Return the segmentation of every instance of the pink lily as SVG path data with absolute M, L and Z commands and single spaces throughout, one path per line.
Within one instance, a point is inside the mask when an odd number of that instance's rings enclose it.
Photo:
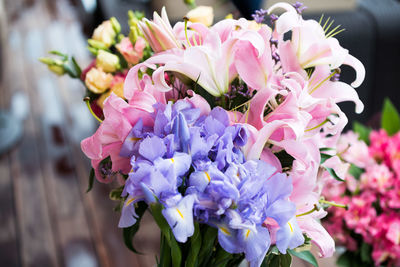
M 268 79 L 272 72 L 273 65 L 270 46 L 266 45 L 264 52 L 260 55 L 254 46 L 249 42 L 241 44 L 241 48 L 236 51 L 235 56 L 235 66 L 238 72 L 240 77 L 245 81 L 247 85 L 256 90 L 265 89 L 267 86 Z M 263 26 L 258 32 L 263 39 L 264 43 L 268 43 L 271 37 L 271 31 L 268 26 Z
M 337 39 L 326 35 L 322 26 L 317 22 L 313 20 L 303 20 L 297 12 L 291 5 L 284 3 L 279 3 L 272 6 L 267 12 L 270 13 L 277 8 L 282 8 L 286 10 L 277 20 L 274 35 L 283 37 L 284 33 L 292 30 L 292 39 L 285 42 L 281 41 L 278 48 L 281 56 L 283 68 L 287 71 L 305 72 L 300 70 L 321 65 L 328 65 L 333 69 L 337 68 L 343 64 L 348 65 L 354 68 L 356 72 L 356 79 L 352 84 L 353 87 L 358 87 L 364 79 L 365 75 L 365 70 L 361 62 L 357 59 L 349 54 L 347 50 L 341 47 Z
M 103 110 L 105 119 L 104 120 L 94 135 L 85 139 L 81 143 L 82 150 L 91 161 L 97 178 L 100 182 L 108 183 L 112 181 L 112 177 L 102 174 L 99 165 L 101 161 L 109 156 L 111 157 L 112 167 L 112 172 L 127 174 L 130 170 L 130 159 L 121 157 L 119 154 L 122 144 L 129 133 L 133 126 L 139 119 L 143 120 L 144 125 L 151 125 L 153 120 L 149 113 L 142 109 L 142 110 L 131 106 L 121 98 L 112 93 L 104 103 L 104 107 Z M 114 130 L 118 128 L 118 132 Z
M 174 34 L 166 12 L 165 7 L 163 7 L 161 13 L 161 18 L 155 11 L 153 14 L 153 20 L 151 21 L 145 18 L 142 21 L 138 22 L 138 25 L 145 38 L 155 53 L 175 48 L 182 48 L 181 44 L 176 38 Z
M 261 36 L 253 31 L 245 31 L 240 35 L 235 38 L 222 43 L 217 33 L 211 31 L 204 40 L 203 45 L 199 46 L 191 46 L 184 50 L 173 50 L 155 55 L 143 63 L 139 64 L 132 68 L 128 74 L 129 79 L 134 82 L 132 84 L 126 83 L 125 92 L 127 99 L 134 87 L 138 87 L 139 82 L 138 73 L 141 68 L 150 68 L 155 69 L 152 77 L 155 87 L 162 92 L 166 92 L 173 89 L 165 79 L 165 72 L 168 71 L 179 73 L 191 80 L 196 82 L 212 95 L 217 97 L 223 95 L 228 92 L 230 82 L 236 77 L 237 73 L 233 65 L 234 53 L 245 42 L 250 41 L 258 50 L 259 54 L 262 54 L 265 47 Z M 163 66 L 157 68 L 155 64 Z
M 335 251 L 335 242 L 329 234 L 324 228 L 317 220 L 325 216 L 326 214 L 325 212 L 321 213 L 318 213 L 315 212 L 309 215 L 298 217 L 297 220 L 300 227 L 312 240 L 312 242 L 318 246 L 320 250 L 319 257 L 331 257 Z

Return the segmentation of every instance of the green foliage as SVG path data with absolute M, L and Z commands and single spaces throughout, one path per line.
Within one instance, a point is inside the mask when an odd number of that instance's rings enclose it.
M 371 256 L 372 250 L 372 246 L 368 244 L 361 241 L 361 243 L 359 240 L 359 249 L 356 251 L 347 251 L 341 255 L 340 256 L 336 262 L 338 266 L 343 267 L 370 267 L 374 266 L 373 260 Z
M 372 264 L 373 262 L 372 258 L 371 257 L 372 250 L 372 246 L 364 242 L 363 242 L 360 249 L 360 254 L 362 262 L 369 263 L 367 264 Z
M 134 247 L 133 244 L 133 239 L 138 230 L 139 230 L 140 224 L 141 219 L 143 215 L 147 208 L 147 204 L 144 202 L 138 202 L 135 210 L 138 217 L 136 223 L 132 226 L 125 228 L 123 228 L 123 239 L 125 244 L 129 249 L 135 253 L 140 254 Z
M 359 134 L 359 139 L 363 141 L 367 144 L 369 145 L 369 137 L 370 133 L 372 130 L 371 128 L 367 127 L 360 123 L 356 121 L 353 124 L 353 131 Z
M 304 251 L 298 252 L 294 250 L 288 250 L 289 253 L 293 256 L 295 256 L 307 262 L 316 267 L 318 267 L 318 263 L 314 256 L 313 255 L 310 251 Z
M 167 222 L 162 214 L 162 205 L 158 203 L 154 203 L 150 205 L 150 209 L 154 219 L 159 227 L 165 239 L 166 243 L 170 248 L 171 253 L 172 265 L 174 267 L 179 267 L 181 266 L 182 258 L 182 253 L 178 243 L 175 239 L 169 226 Z
M 364 169 L 360 168 L 353 164 L 351 164 L 349 169 L 348 173 L 354 177 L 355 179 L 359 180 L 360 177 L 363 172 L 364 174 Z
M 292 258 L 291 254 L 288 253 L 284 254 L 277 254 L 273 252 L 269 253 L 268 253 L 263 262 L 261 265 L 261 267 L 290 267 L 290 266 L 292 262 Z
M 95 178 L 95 173 L 93 168 L 92 167 L 89 175 L 88 189 L 87 187 L 86 193 L 90 192 L 92 190 Z
M 199 253 L 199 257 L 200 263 L 199 261 L 200 266 L 207 266 L 206 263 L 208 263 L 208 260 L 211 256 L 213 252 L 214 245 L 217 237 L 218 231 L 216 228 L 205 225 L 201 227 L 201 230 L 204 231 L 204 235 L 202 239 L 202 245 Z
M 333 168 L 324 167 L 333 178 L 339 181 L 344 182 L 344 180 L 336 174 L 336 173 Z M 321 160 L 320 164 L 323 164 L 324 162 L 334 156 L 332 155 L 331 155 L 324 153 L 319 154 L 321 155 Z
M 186 262 L 185 266 L 188 267 L 193 267 L 198 266 L 198 256 L 202 244 L 202 240 L 199 223 L 198 225 L 197 221 L 194 225 L 195 226 L 195 230 L 193 235 L 190 239 L 190 249 Z
M 328 154 L 324 153 L 319 154 L 321 155 L 321 159 L 320 164 L 323 164 L 324 162 L 332 157 L 333 156 Z
M 122 186 L 117 188 L 116 188 L 110 191 L 109 196 L 110 199 L 114 201 L 121 201 L 125 200 L 125 198 L 121 196 L 124 187 Z
M 210 266 L 220 267 L 224 267 L 227 266 L 228 262 L 229 262 L 233 255 L 225 251 L 222 247 L 218 246 L 216 255 L 213 257 L 213 261 L 211 262 Z
M 381 127 L 386 131 L 388 135 L 392 135 L 396 133 L 400 130 L 400 116 L 394 105 L 392 103 L 387 97 L 384 101 L 384 102 L 381 121 Z
M 336 173 L 333 168 L 325 168 L 332 177 L 338 181 L 344 182 L 345 180 L 339 177 Z
M 160 249 L 161 247 L 160 256 L 160 262 L 156 265 L 159 267 L 170 267 L 171 265 L 171 252 L 170 248 L 166 242 L 165 237 L 162 233 L 161 235 L 160 242 Z

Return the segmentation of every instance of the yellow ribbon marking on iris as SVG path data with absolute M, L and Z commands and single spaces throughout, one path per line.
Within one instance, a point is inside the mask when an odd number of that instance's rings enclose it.
M 136 198 L 132 198 L 126 201 L 126 206 L 130 205 Z
M 290 228 L 291 233 L 295 232 L 294 231 L 292 226 L 290 222 L 288 222 L 288 224 Z
M 228 229 L 227 229 L 224 227 L 220 227 L 220 230 L 226 235 L 230 236 L 231 234 Z
M 128 139 L 131 141 L 138 141 L 142 138 L 132 137 Z
M 180 210 L 177 208 L 176 209 L 176 210 L 182 218 L 183 220 L 184 218 L 184 217 Z
M 174 163 L 174 159 L 172 158 L 170 158 L 171 162 Z
M 246 238 L 247 239 L 250 233 L 250 230 L 248 229 L 245 236 Z
M 205 172 L 205 174 L 209 182 L 211 181 L 211 178 L 208 172 Z

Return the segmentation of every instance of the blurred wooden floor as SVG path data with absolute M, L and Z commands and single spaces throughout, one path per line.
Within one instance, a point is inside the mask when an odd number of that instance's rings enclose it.
M 135 241 L 139 251 L 147 251 L 145 256 L 137 256 L 124 247 L 121 230 L 117 227 L 119 215 L 112 210 L 116 203 L 108 199 L 109 186 L 95 183 L 93 191 L 88 194 L 85 193 L 88 184 L 89 162 L 80 150 L 80 140 L 92 134 L 97 124 L 91 117 L 82 101 L 84 90 L 81 84 L 66 77 L 59 78 L 49 72 L 45 66 L 38 62 L 37 58 L 46 55 L 48 50 L 55 49 L 75 55 L 82 67 L 90 63 L 90 58 L 85 49 L 86 43 L 73 9 L 67 1 L 26 1 L 31 5 L 15 7 L 16 1 L 7 1 L 11 6 L 6 6 L 8 21 L 6 37 L 3 46 L 4 56 L 2 64 L 3 78 L 0 90 L 0 109 L 10 109 L 16 98 L 27 97 L 29 105 L 17 106 L 18 111 L 27 109 L 28 113 L 24 123 L 24 137 L 8 154 L 0 156 L 0 266 L 5 267 L 13 266 L 101 267 L 154 266 L 159 234 L 151 220 L 143 221 L 143 226 Z

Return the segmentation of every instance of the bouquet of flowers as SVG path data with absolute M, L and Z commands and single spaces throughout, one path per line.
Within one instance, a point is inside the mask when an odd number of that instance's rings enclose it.
M 328 217 L 324 220 L 324 224 L 328 230 L 339 243 L 345 247 L 347 251 L 338 259 L 338 265 L 343 266 L 400 266 L 400 260 L 400 178 L 400 116 L 390 101 L 386 100 L 381 118 L 382 128 L 376 131 L 356 123 L 353 131 L 348 132 L 341 137 L 337 149 L 341 158 L 347 162 L 345 167 L 350 168 L 345 183 L 330 181 L 324 190 L 324 195 L 334 201 L 347 205 L 348 211 L 332 206 Z
M 74 59 L 57 52 L 63 59 L 41 59 L 54 71 L 82 79 L 88 90 L 87 99 L 88 107 L 101 124 L 94 135 L 82 141 L 82 150 L 92 162 L 91 185 L 94 178 L 106 184 L 116 179 L 121 186 L 112 190 L 111 197 L 119 201 L 121 214 L 119 226 L 123 228 L 125 244 L 133 250 L 132 240 L 139 227 L 141 217 L 146 210 L 150 212 L 161 231 L 160 256 L 157 260 L 158 266 L 236 266 L 245 258 L 253 266 L 290 266 L 292 254 L 317 265 L 316 260 L 309 251 L 312 242 L 320 248 L 320 256 L 327 257 L 334 253 L 334 241 L 318 220 L 326 215 L 320 203 L 329 203 L 320 199 L 322 169 L 328 170 L 334 178 L 340 179 L 335 169 L 321 163 L 321 152 L 334 147 L 348 119 L 336 103 L 353 100 L 359 113 L 364 108 L 354 88 L 360 85 L 366 75 L 363 65 L 340 45 L 334 36 L 342 31 L 329 20 L 303 20 L 301 13 L 304 6 L 298 2 L 294 4 L 279 3 L 266 10 L 257 11 L 253 20 L 227 18 L 212 25 L 212 11 L 208 8 L 200 7 L 189 12 L 185 19 L 171 27 L 165 8 L 150 21 L 137 13 L 130 12 L 131 31 L 128 38 L 123 36 L 115 18 L 105 22 L 97 28 L 89 42 L 89 49 L 97 58 L 82 74 Z M 343 64 L 352 66 L 356 72 L 356 80 L 350 85 L 340 81 L 340 68 Z M 279 9 L 284 12 L 279 16 L 272 13 Z

